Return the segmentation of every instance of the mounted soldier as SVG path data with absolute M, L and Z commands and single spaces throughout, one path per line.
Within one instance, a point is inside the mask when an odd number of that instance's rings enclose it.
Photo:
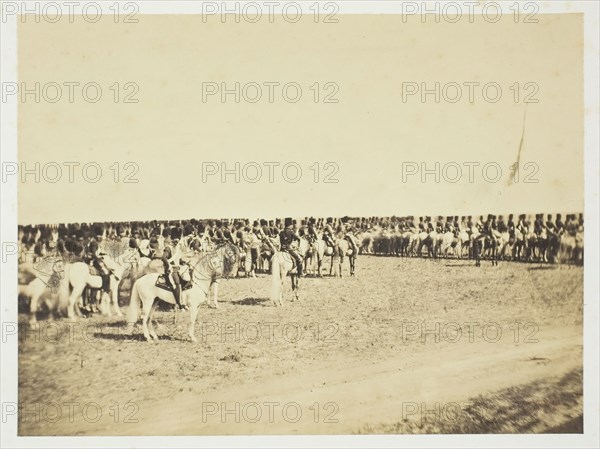
M 300 238 L 293 230 L 293 222 L 291 218 L 285 218 L 285 228 L 280 233 L 281 250 L 286 251 L 293 257 L 296 262 L 296 265 L 298 277 L 302 277 L 302 259 L 296 250 L 293 246 L 294 242 L 300 243 Z
M 536 218 L 534 224 L 534 233 L 539 237 L 545 229 L 545 226 L 543 220 L 543 214 L 536 214 Z
M 272 229 L 268 224 L 269 222 L 265 219 L 260 219 L 260 226 L 255 226 L 253 230 L 255 234 L 272 253 L 273 255 L 277 251 L 274 245 L 272 239 L 276 236 L 272 234 Z
M 222 232 L 225 243 L 230 243 L 235 245 L 234 231 L 233 233 L 232 231 L 232 225 L 230 224 L 228 219 L 224 219 L 223 222 Z
M 555 225 L 556 227 L 556 231 L 559 236 L 563 234 L 565 230 L 565 226 L 563 222 L 562 223 L 562 218 L 561 214 L 557 214 L 556 219 Z
M 354 255 L 358 255 L 358 244 L 357 239 L 354 233 L 353 227 L 352 227 L 351 223 L 346 223 L 345 231 L 344 236 L 343 238 L 349 242 L 350 246 L 352 249 Z
M 513 239 L 515 236 L 515 229 L 516 229 L 513 217 L 515 216 L 513 214 L 509 214 L 507 225 L 507 231 L 509 234 L 510 239 Z
M 517 223 L 516 228 L 524 237 L 528 234 L 528 225 L 525 214 L 521 214 Z
M 311 217 L 308 222 L 307 233 L 307 238 L 310 244 L 313 245 L 317 242 L 318 239 L 318 235 L 315 228 L 316 221 L 315 219 Z
M 84 258 L 85 262 L 91 265 L 95 268 L 102 279 L 102 290 L 107 293 L 110 291 L 110 272 L 104 263 L 101 257 L 101 254 L 99 250 L 99 243 L 97 239 L 91 239 L 85 247 Z
M 162 261 L 164 269 L 165 281 L 173 293 L 178 308 L 184 308 L 180 301 L 181 291 L 181 284 L 178 272 L 179 267 L 175 267 L 170 260 L 173 256 L 173 250 L 170 244 L 163 247 L 160 246 L 157 238 L 153 237 L 150 241 L 150 246 L 152 253 L 152 260 L 157 259 Z M 170 241 L 165 241 L 166 243 L 170 243 Z
M 335 248 L 335 244 L 334 235 L 332 224 L 333 220 L 332 218 L 327 218 L 327 221 L 323 229 L 323 231 L 322 238 L 329 247 L 334 248 Z
M 553 236 L 557 236 L 558 234 L 557 228 L 555 224 L 552 219 L 552 215 L 548 213 L 547 217 L 547 220 L 545 226 L 546 229 L 549 237 L 551 235 Z
M 429 233 L 433 232 L 435 229 L 430 217 L 426 217 L 426 232 Z

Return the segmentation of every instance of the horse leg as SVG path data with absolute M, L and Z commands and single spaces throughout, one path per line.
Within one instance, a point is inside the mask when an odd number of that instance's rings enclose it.
M 157 334 L 156 333 L 153 321 L 152 322 L 152 317 L 155 310 L 158 304 L 158 302 L 155 298 L 150 308 L 150 311 L 148 315 L 148 327 L 149 333 L 150 335 L 153 340 L 158 341 L 159 339 Z
M 150 318 L 150 314 L 155 301 L 155 299 L 152 299 L 152 304 L 148 305 L 149 303 L 144 299 L 142 302 L 142 322 L 143 334 L 147 341 L 152 341 L 150 336 L 148 322 Z
M 295 301 L 299 300 L 298 288 L 299 278 L 295 275 L 291 275 L 292 287 L 292 291 L 293 297 L 292 301 L 297 300 Z
M 217 280 L 212 283 L 213 287 L 213 294 L 214 308 L 217 309 L 218 307 L 218 288 L 219 284 L 218 280 Z
M 80 299 L 86 285 L 84 282 L 82 285 L 73 286 L 73 289 L 69 297 L 68 312 L 68 318 L 73 319 L 75 318 L 75 305 L 77 302 L 77 307 L 79 307 L 78 299 Z M 80 313 L 77 314 L 80 315 Z
M 38 308 L 38 303 L 39 299 L 43 293 L 45 287 L 42 283 L 41 287 L 36 288 L 31 294 L 30 309 L 30 318 L 29 323 L 32 328 L 37 324 L 37 318 L 36 316 Z M 28 288 L 31 289 L 31 287 Z
M 119 291 L 118 287 L 120 282 L 115 279 L 115 278 L 111 276 L 111 291 L 110 293 L 112 301 L 112 305 L 116 314 L 118 317 L 122 317 L 123 315 L 120 309 L 119 304 Z M 109 313 L 110 311 L 110 306 L 109 308 Z
M 284 278 L 282 276 L 281 282 L 281 286 L 279 298 L 279 305 L 283 307 L 283 292 L 284 284 L 283 280 Z
M 100 294 L 100 299 L 98 302 L 99 309 L 101 314 L 109 317 L 113 316 L 110 308 L 110 303 L 111 301 L 109 293 L 108 293 L 103 290 L 99 290 L 96 294 Z
M 195 325 L 197 317 L 199 310 L 199 306 L 201 301 L 197 301 L 194 297 L 189 301 L 190 309 L 190 323 L 189 330 L 188 334 L 191 342 L 197 342 L 197 338 L 195 336 Z M 208 300 L 208 298 L 205 299 Z

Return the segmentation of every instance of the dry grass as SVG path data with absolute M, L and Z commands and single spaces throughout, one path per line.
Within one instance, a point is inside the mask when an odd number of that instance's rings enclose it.
M 38 342 L 33 333 L 21 332 L 19 346 L 19 401 L 24 403 L 77 401 L 81 403 L 92 401 L 102 404 L 163 400 L 183 391 L 199 397 L 208 392 L 226 391 L 231 386 L 295 375 L 325 368 L 336 370 L 435 349 L 439 351 L 449 344 L 468 344 L 464 336 L 459 343 L 425 341 L 402 338 L 406 323 L 457 322 L 499 323 L 503 330 L 503 339 L 513 338 L 513 323 L 534 323 L 541 330 L 558 326 L 582 327 L 583 269 L 571 266 L 545 267 L 512 263 L 476 268 L 467 261 L 382 258 L 364 256 L 357 260 L 357 277 L 310 279 L 301 280 L 300 302 L 291 303 L 288 283 L 285 307 L 273 307 L 268 300 L 270 277 L 224 280 L 220 285 L 220 309 L 202 308 L 196 328 L 197 345 L 186 341 L 187 316 L 180 313 L 177 325 L 173 324 L 173 312 L 157 312 L 159 343 L 143 342 L 139 326 L 134 336 L 125 335 L 118 320 L 99 317 L 80 319 L 72 339 L 66 331 L 58 338 L 42 338 Z M 511 431 L 510 419 L 496 426 L 480 421 L 476 412 L 458 431 Z M 26 423 L 20 429 L 27 434 L 53 433 L 61 429 L 45 427 L 44 423 Z M 577 391 L 571 378 L 567 397 L 555 396 L 555 405 L 571 401 Z M 554 391 L 551 383 L 523 387 L 528 391 Z M 391 431 L 417 432 L 421 430 L 401 423 Z M 521 431 L 537 431 L 543 426 L 533 422 Z M 498 399 L 512 396 L 512 392 L 500 392 Z M 427 431 L 448 429 L 427 427 Z

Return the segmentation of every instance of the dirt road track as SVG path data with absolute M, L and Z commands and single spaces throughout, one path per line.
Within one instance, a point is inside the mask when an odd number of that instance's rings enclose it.
M 403 417 L 420 417 L 420 404 L 425 403 L 427 410 L 432 410 L 436 404 L 463 403 L 478 395 L 546 378 L 550 372 L 554 378 L 582 366 L 582 345 L 580 328 L 555 329 L 539 334 L 539 343 L 470 343 L 440 347 L 433 345 L 404 359 L 392 359 L 361 366 L 347 367 L 269 380 L 261 383 L 242 385 L 217 394 L 200 397 L 181 394 L 155 404 L 140 404 L 139 423 L 114 425 L 104 428 L 84 427 L 89 434 L 169 435 L 286 434 L 335 434 L 352 433 L 369 424 L 374 426 L 401 421 Z M 282 406 L 294 402 L 300 405 L 289 408 L 285 419 Z M 269 417 L 269 402 L 280 404 L 271 406 L 273 416 Z M 297 411 L 301 409 L 302 417 L 294 423 Z M 248 421 L 256 419 L 258 409 L 262 415 L 255 423 Z M 415 412 L 409 403 L 418 404 L 419 410 Z M 317 416 L 314 405 L 319 402 Z M 239 413 L 234 407 L 239 402 Z

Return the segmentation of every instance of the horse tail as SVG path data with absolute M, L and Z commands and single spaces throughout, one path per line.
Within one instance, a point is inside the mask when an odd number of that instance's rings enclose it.
M 273 302 L 277 302 L 280 300 L 281 290 L 281 270 L 280 266 L 281 264 L 280 260 L 279 253 L 275 253 L 272 259 L 272 273 L 271 295 L 270 297 Z
M 138 288 L 139 279 L 133 285 L 131 291 L 130 303 L 128 308 L 127 317 L 127 323 L 132 326 L 136 323 L 139 317 L 140 309 L 140 297 Z

